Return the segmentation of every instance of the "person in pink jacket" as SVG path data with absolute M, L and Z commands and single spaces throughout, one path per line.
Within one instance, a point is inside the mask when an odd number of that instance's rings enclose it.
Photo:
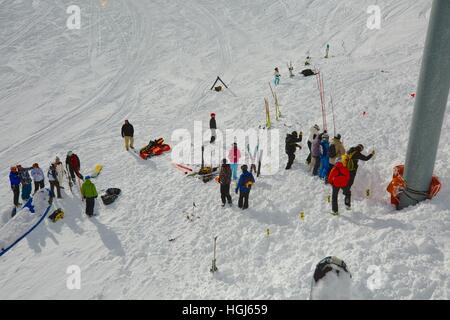
M 228 159 L 229 157 L 230 166 L 232 170 L 232 174 L 233 180 L 237 180 L 238 177 L 237 177 L 239 161 L 241 155 L 240 151 L 237 146 L 237 142 L 232 145 L 232 147 L 229 152 Z

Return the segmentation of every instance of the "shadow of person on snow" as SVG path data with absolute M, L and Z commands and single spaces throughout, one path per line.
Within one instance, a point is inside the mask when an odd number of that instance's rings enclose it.
M 92 217 L 94 218 L 90 218 L 90 220 L 97 228 L 100 236 L 106 248 L 109 249 L 112 254 L 119 256 L 125 256 L 125 250 L 123 249 L 122 244 L 116 233 L 113 231 L 108 227 L 97 220 L 96 217 Z

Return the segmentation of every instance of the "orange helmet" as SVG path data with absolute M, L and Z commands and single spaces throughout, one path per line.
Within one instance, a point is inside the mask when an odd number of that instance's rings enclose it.
M 35 163 L 31 166 L 34 168 L 39 168 L 39 167 L 38 163 Z
M 9 169 L 11 169 L 11 172 L 17 172 L 17 167 L 15 166 L 13 166 Z

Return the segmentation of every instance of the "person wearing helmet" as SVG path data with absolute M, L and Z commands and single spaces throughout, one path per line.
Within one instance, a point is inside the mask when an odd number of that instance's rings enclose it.
M 216 116 L 215 113 L 211 113 L 210 126 L 211 134 L 211 138 L 210 143 L 214 143 L 214 142 L 216 138 L 216 131 L 217 127 L 215 117 Z
M 251 188 L 255 181 L 254 176 L 248 170 L 248 169 L 247 165 L 243 165 L 241 168 L 242 172 L 235 190 L 236 194 L 238 194 L 238 190 L 239 190 L 239 194 L 238 207 L 242 209 L 243 210 L 247 209 L 249 206 L 249 195 Z
M 20 184 L 21 182 L 18 173 L 17 167 L 13 166 L 12 168 L 11 166 L 9 177 L 10 181 L 11 189 L 13 192 L 13 202 L 16 207 L 20 206 L 22 204 L 20 203 L 19 202 L 20 188 Z
M 296 131 L 294 131 L 290 134 L 287 134 L 285 141 L 285 151 L 288 156 L 288 161 L 287 165 L 285 169 L 287 170 L 291 169 L 291 167 L 295 159 L 295 153 L 297 148 L 301 149 L 302 148 L 300 144 L 297 144 L 302 141 L 302 132 L 298 135 Z
M 70 150 L 67 154 L 66 161 L 65 160 L 67 170 L 69 171 L 73 183 L 76 183 L 75 179 L 75 175 L 83 181 L 83 177 L 80 173 L 80 162 L 79 158 L 76 154 L 71 151 Z
M 129 148 L 134 149 L 134 127 L 130 124 L 128 120 L 125 120 L 125 122 L 122 127 L 121 132 L 122 138 L 124 138 L 124 140 L 126 151 L 129 151 Z
M 34 182 L 34 195 L 39 189 L 43 189 L 45 185 L 44 184 L 44 174 L 42 170 L 39 166 L 38 163 L 34 163 L 32 167 L 31 174 L 32 177 Z
M 328 177 L 328 181 L 332 187 L 332 214 L 338 215 L 338 198 L 339 190 L 341 189 L 345 190 L 347 186 L 350 179 L 350 173 L 348 169 L 343 165 L 338 157 L 335 164 L 331 170 Z
M 90 176 L 86 176 L 83 184 L 81 189 L 81 193 L 82 197 L 86 200 L 86 215 L 90 216 L 91 218 L 94 214 L 95 200 L 98 196 L 98 194 L 95 186 L 92 182 Z

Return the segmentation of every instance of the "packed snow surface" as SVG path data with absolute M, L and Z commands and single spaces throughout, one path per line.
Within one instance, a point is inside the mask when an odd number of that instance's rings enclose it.
M 100 193 L 111 186 L 122 189 L 122 196 L 111 206 L 96 205 L 98 217 L 87 219 L 76 186 L 72 195 L 66 186 L 62 198 L 53 205 L 65 209 L 65 218 L 53 224 L 48 218 L 24 240 L 0 258 L 0 299 L 308 299 L 315 265 L 324 257 L 332 255 L 344 259 L 352 273 L 352 299 L 450 299 L 450 171 L 449 122 L 445 120 L 435 170 L 444 187 L 435 199 L 397 213 L 390 204 L 386 188 L 391 178 L 393 166 L 404 163 L 414 102 L 410 94 L 416 90 L 431 5 L 429 0 L 410 1 L 334 0 L 225 1 L 187 0 L 109 0 L 104 7 L 96 0 L 0 0 L 0 118 L 1 208 L 0 227 L 6 225 L 13 205 L 8 179 L 9 167 L 19 163 L 26 167 L 37 161 L 45 172 L 57 154 L 63 160 L 70 149 L 80 156 L 83 175 L 89 173 L 98 162 L 104 165 L 103 172 L 94 181 Z M 135 127 L 135 144 L 137 148 L 160 136 L 173 146 L 178 142 L 170 140 L 175 129 L 194 131 L 194 121 L 202 121 L 206 137 L 210 112 L 215 112 L 219 129 L 254 129 L 265 122 L 264 96 L 273 104 L 269 86 L 275 65 L 281 69 L 281 84 L 276 88 L 283 118 L 277 122 L 272 114 L 273 131 L 279 128 L 279 168 L 265 166 L 250 194 L 250 209 L 241 212 L 236 206 L 221 208 L 219 184 L 185 176 L 171 164 L 170 153 L 146 161 L 125 150 L 119 128 L 127 118 Z M 316 78 L 298 75 L 308 54 L 323 74 L 327 101 L 327 120 L 330 133 L 340 133 L 347 148 L 362 142 L 366 153 L 375 148 L 375 160 L 361 163 L 353 189 L 352 211 L 346 211 L 340 198 L 340 217 L 330 216 L 329 187 L 309 175 L 304 163 L 307 155 L 306 140 L 291 171 L 285 171 L 284 136 L 295 129 L 306 135 L 313 124 L 323 125 Z M 369 30 L 367 8 L 375 2 L 382 11 L 381 30 Z M 81 268 L 81 290 L 66 288 L 69 265 Z M 81 10 L 81 28 L 72 30 L 67 27 L 69 5 L 78 5 Z M 220 93 L 208 90 L 219 75 L 231 89 Z M 214 235 L 217 239 L 217 274 L 210 274 Z M 292 60 L 296 76 L 291 80 L 285 63 Z M 326 44 L 330 44 L 330 59 L 324 59 Z M 195 220 L 190 222 L 185 216 L 194 210 Z M 334 131 L 330 95 L 334 103 Z

